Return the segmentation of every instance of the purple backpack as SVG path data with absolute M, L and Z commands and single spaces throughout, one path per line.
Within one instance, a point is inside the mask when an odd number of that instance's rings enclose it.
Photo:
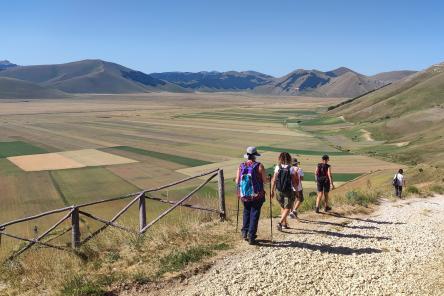
M 259 172 L 258 168 L 259 168 L 260 163 L 256 162 L 250 163 L 250 166 L 247 162 L 241 164 L 240 169 L 239 195 L 242 201 L 246 202 L 256 200 L 262 197 L 263 193 L 263 183 L 260 179 Z

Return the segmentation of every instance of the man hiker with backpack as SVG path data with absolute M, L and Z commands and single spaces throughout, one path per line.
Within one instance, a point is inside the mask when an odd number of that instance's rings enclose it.
M 282 152 L 279 156 L 278 160 L 278 164 L 275 168 L 274 175 L 272 181 L 271 198 L 273 198 L 275 194 L 276 188 L 278 192 L 277 199 L 281 207 L 281 217 L 280 221 L 277 226 L 277 230 L 282 231 L 282 228 L 289 229 L 287 217 L 293 207 L 295 199 L 295 192 L 293 189 L 298 187 L 299 183 L 299 179 L 297 174 L 291 165 L 291 158 L 290 154 L 286 152 Z
M 325 208 L 325 212 L 331 211 L 331 207 L 328 204 L 328 197 L 330 189 L 335 189 L 333 182 L 331 168 L 332 167 L 328 164 L 329 160 L 329 156 L 325 154 L 322 158 L 322 162 L 318 164 L 315 174 L 315 179 L 316 179 L 318 195 L 317 196 L 315 213 L 319 213 L 321 199 L 324 197 Z
M 294 158 L 292 163 L 292 167 L 296 174 L 297 174 L 298 180 L 298 186 L 293 188 L 293 191 L 295 191 L 296 199 L 293 209 L 290 213 L 290 218 L 296 219 L 297 217 L 297 210 L 300 206 L 304 200 L 303 193 L 302 182 L 304 178 L 304 173 L 302 169 L 298 166 L 299 164 L 298 159 Z
M 393 185 L 395 188 L 395 195 L 400 198 L 402 197 L 402 190 L 404 185 L 405 187 L 405 181 L 403 173 L 403 169 L 399 169 L 398 173 L 396 174 L 395 175 L 393 179 Z
M 265 169 L 261 163 L 256 161 L 256 158 L 261 155 L 257 151 L 256 147 L 248 147 L 245 155 L 244 156 L 247 160 L 240 165 L 237 171 L 236 178 L 238 196 L 244 204 L 243 215 L 243 220 L 242 235 L 245 240 L 248 240 L 251 245 L 256 244 L 257 231 L 261 208 L 265 200 L 265 196 L 264 185 L 267 181 Z

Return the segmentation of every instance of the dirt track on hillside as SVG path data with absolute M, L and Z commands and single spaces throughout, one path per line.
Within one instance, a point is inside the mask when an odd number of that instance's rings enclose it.
M 264 240 L 259 247 L 247 247 L 234 256 L 230 256 L 218 261 L 208 272 L 191 278 L 179 286 L 168 290 L 152 292 L 153 294 L 186 295 L 444 295 L 444 282 L 441 275 L 444 270 L 444 196 L 425 199 L 409 199 L 393 203 L 387 202 L 382 204 L 379 209 L 369 216 L 359 217 L 336 217 L 324 214 L 302 216 L 299 222 L 292 220 L 292 229 L 275 236 L 274 244 Z M 152 295 L 146 292 L 138 295 Z

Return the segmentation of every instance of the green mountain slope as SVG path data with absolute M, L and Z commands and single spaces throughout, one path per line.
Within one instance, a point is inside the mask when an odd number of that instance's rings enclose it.
M 333 116 L 343 116 L 346 120 L 354 122 L 369 131 L 376 140 L 384 140 L 386 144 L 381 147 L 374 147 L 374 151 L 382 153 L 389 150 L 391 154 L 396 155 L 401 160 L 412 163 L 419 162 L 426 162 L 443 165 L 444 148 L 444 63 L 433 66 L 425 70 L 405 78 L 379 90 L 362 97 L 350 103 L 337 108 L 329 112 Z

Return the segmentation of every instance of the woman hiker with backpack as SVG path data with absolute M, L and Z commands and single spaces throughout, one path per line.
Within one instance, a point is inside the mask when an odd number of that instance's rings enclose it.
M 393 185 L 395 188 L 395 195 L 400 198 L 402 197 L 402 190 L 406 183 L 404 177 L 403 173 L 403 169 L 399 169 L 398 173 L 396 174 L 395 175 L 393 179 Z
M 298 188 L 299 183 L 299 179 L 297 173 L 291 165 L 291 158 L 290 154 L 286 152 L 282 152 L 279 156 L 278 160 L 278 164 L 275 168 L 274 175 L 272 181 L 271 198 L 274 198 L 276 188 L 278 192 L 277 199 L 281 207 L 281 219 L 277 226 L 278 231 L 282 231 L 282 228 L 289 229 L 287 218 L 289 214 L 293 207 L 295 199 L 295 193 L 294 188 Z
M 242 201 L 244 206 L 243 213 L 243 220 L 242 235 L 245 240 L 248 240 L 251 245 L 256 244 L 257 231 L 261 208 L 265 200 L 265 196 L 264 185 L 267 181 L 265 169 L 261 163 L 256 161 L 256 158 L 261 155 L 257 151 L 256 147 L 248 147 L 245 155 L 244 156 L 247 160 L 241 164 L 237 171 L 236 178 L 238 197 Z
M 318 195 L 317 196 L 315 213 L 319 213 L 321 199 L 324 197 L 325 212 L 331 211 L 331 207 L 328 204 L 328 197 L 330 189 L 335 189 L 333 182 L 331 168 L 332 167 L 328 164 L 329 160 L 329 156 L 325 154 L 322 158 L 322 162 L 318 164 L 315 174 L 315 179 L 316 179 Z

